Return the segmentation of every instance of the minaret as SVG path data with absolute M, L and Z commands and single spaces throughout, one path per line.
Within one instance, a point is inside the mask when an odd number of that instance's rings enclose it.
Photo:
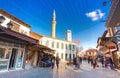
M 66 41 L 72 41 L 72 34 L 71 30 L 67 30 L 66 35 Z
M 52 33 L 51 34 L 52 38 L 55 38 L 56 30 L 56 14 L 54 9 L 52 20 Z

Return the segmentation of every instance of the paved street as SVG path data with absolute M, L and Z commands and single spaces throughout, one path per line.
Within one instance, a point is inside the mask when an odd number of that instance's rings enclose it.
M 63 63 L 60 64 L 60 67 L 58 71 L 55 67 L 53 71 L 51 68 L 33 68 L 29 70 L 22 70 L 16 71 L 12 71 L 5 73 L 0 73 L 0 78 L 120 78 L 120 74 L 119 72 L 108 69 L 102 68 L 101 67 L 98 69 L 92 69 L 90 65 L 88 65 L 85 61 L 81 67 L 81 69 L 77 70 L 75 70 L 73 66 L 65 66 L 65 64 Z

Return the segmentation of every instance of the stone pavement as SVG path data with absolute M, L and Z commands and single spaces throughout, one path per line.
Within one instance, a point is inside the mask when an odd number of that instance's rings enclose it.
M 12 71 L 4 73 L 0 73 L 0 78 L 120 78 L 120 73 L 119 73 L 116 71 L 111 70 L 106 68 L 99 67 L 98 69 L 93 69 L 90 65 L 85 62 L 82 63 L 84 64 L 82 64 L 80 69 L 75 70 L 74 67 L 75 66 L 66 66 L 64 62 L 63 62 L 59 64 L 61 65 L 60 66 L 58 70 L 57 71 L 56 66 L 53 70 L 50 68 L 39 68 L 39 67 L 26 70 Z

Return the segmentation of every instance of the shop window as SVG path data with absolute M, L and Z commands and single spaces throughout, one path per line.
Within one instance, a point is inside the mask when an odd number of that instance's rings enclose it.
M 26 56 L 27 54 L 26 58 L 26 62 L 32 62 L 32 60 L 34 56 L 34 54 L 35 52 L 30 51 L 28 52 L 27 52 Z
M 0 48 L 0 70 L 7 69 L 9 60 L 10 53 L 11 49 L 7 48 Z
M 4 16 L 0 16 L 0 24 L 4 22 L 5 21 L 5 17 Z
M 22 68 L 22 63 L 23 59 L 24 51 L 25 50 L 21 49 L 20 50 L 18 53 L 18 59 L 17 64 L 17 68 Z

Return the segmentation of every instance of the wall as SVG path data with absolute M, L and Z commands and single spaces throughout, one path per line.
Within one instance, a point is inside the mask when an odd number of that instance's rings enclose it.
M 19 28 L 18 29 L 20 30 L 16 32 L 18 32 L 29 36 L 30 34 L 30 28 L 21 24 L 20 23 L 13 20 L 12 19 L 5 16 L 1 14 L 0 15 L 0 16 L 4 16 L 5 17 L 5 21 L 1 24 L 3 27 L 7 27 L 7 24 L 11 21 L 17 24 L 18 26 L 19 24 Z M 14 24 L 13 23 L 13 25 L 14 25 Z M 14 31 L 15 31 L 15 30 L 14 29 Z
M 59 57 L 61 57 L 62 52 L 63 53 L 63 60 L 65 60 L 65 54 L 67 53 L 67 58 L 69 58 L 69 54 L 71 54 L 71 57 L 73 59 L 73 54 L 75 54 L 76 57 L 76 47 L 75 48 L 74 50 L 72 49 L 72 50 L 66 49 L 66 44 L 69 45 L 70 43 L 71 45 L 75 45 L 76 46 L 76 44 L 75 43 L 69 42 L 68 41 L 59 40 L 59 39 L 53 39 L 53 38 L 43 37 L 40 39 L 40 44 L 44 45 L 50 48 L 56 50 L 56 57 L 58 52 L 59 53 Z M 52 48 L 52 43 L 54 41 L 55 44 L 54 44 L 54 48 Z M 57 48 L 57 42 L 59 42 L 59 48 Z M 62 42 L 64 46 L 63 46 L 63 49 L 61 47 Z M 49 41 L 49 43 L 47 41 Z M 47 42 L 47 43 L 46 42 Z M 68 46 L 69 47 L 69 46 Z

